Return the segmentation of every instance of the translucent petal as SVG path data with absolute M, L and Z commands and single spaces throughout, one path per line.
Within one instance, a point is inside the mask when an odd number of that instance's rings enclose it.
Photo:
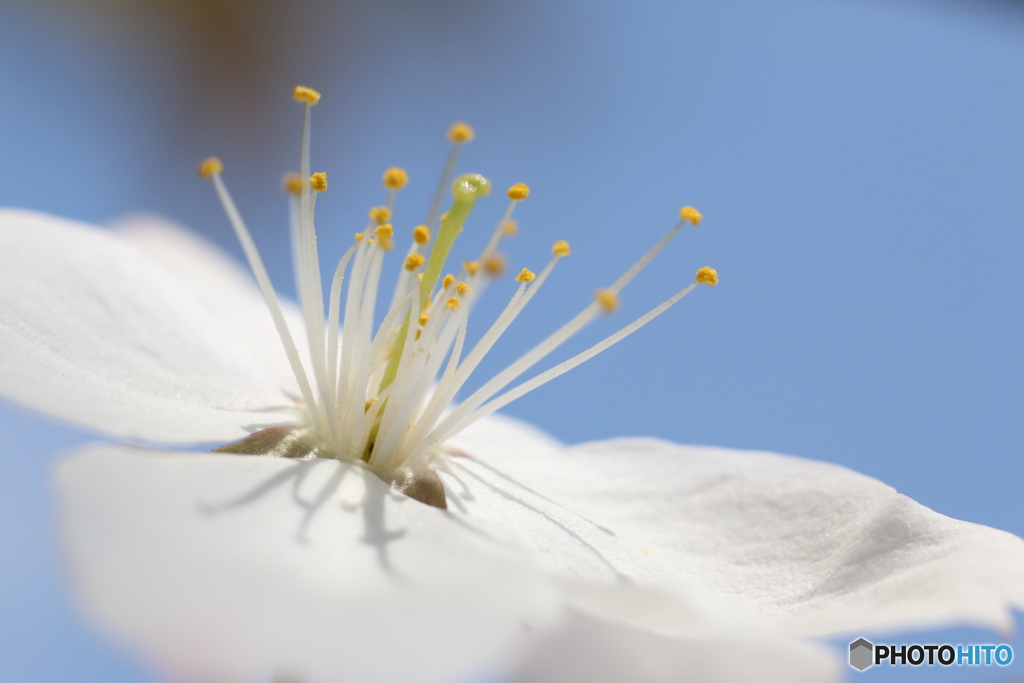
M 174 453 L 109 446 L 94 448 L 63 463 L 58 470 L 62 530 L 79 597 L 87 614 L 110 634 L 168 674 L 186 680 L 248 683 L 265 679 L 273 671 L 291 672 L 305 680 L 332 682 L 449 682 L 493 673 L 527 630 L 543 627 L 551 613 L 551 591 L 515 550 L 443 512 L 395 493 L 362 467 L 321 460 L 299 461 L 269 457 Z
M 824 647 L 788 640 L 746 637 L 710 638 L 670 638 L 574 614 L 563 633 L 538 638 L 537 648 L 512 676 L 513 683 L 567 683 L 579 681 L 590 683 L 677 683 L 681 681 L 698 681 L 702 683 L 825 683 L 842 680 L 840 659 Z
M 266 305 L 248 270 L 211 242 L 167 219 L 154 214 L 134 214 L 121 219 L 112 226 L 116 234 L 144 251 L 194 292 L 199 303 L 233 329 L 274 382 L 292 395 L 299 395 L 299 389 Z M 282 301 L 282 308 L 305 367 L 309 367 L 307 342 L 300 312 L 294 302 Z
M 0 386 L 1 395 L 47 414 L 113 435 L 167 443 L 190 443 L 234 440 L 264 426 L 295 421 L 294 403 L 276 387 L 227 320 L 217 317 L 201 304 L 200 294 L 181 285 L 176 278 L 145 254 L 107 232 L 74 222 L 27 211 L 1 210 L 0 215 Z M 205 291 L 201 297 L 230 296 L 230 292 Z
M 1001 531 L 945 517 L 918 504 L 880 482 L 836 465 L 767 453 L 683 446 L 650 439 L 626 439 L 580 445 L 554 455 L 543 453 L 507 458 L 478 449 L 473 458 L 453 458 L 448 464 L 449 509 L 518 534 L 545 570 L 564 579 L 564 590 L 579 609 L 604 618 L 672 633 L 696 633 L 724 611 L 731 621 L 766 625 L 794 634 L 822 634 L 870 628 L 932 627 L 953 623 L 967 623 L 1005 629 L 1012 625 L 1011 608 L 1024 608 L 1024 540 Z M 509 434 L 500 450 L 513 448 Z

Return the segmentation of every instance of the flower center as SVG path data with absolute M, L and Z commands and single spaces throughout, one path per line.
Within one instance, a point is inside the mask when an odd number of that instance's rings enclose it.
M 299 174 L 287 176 L 294 268 L 309 358 L 305 365 L 257 248 L 222 180 L 223 163 L 213 157 L 200 164 L 199 175 L 212 181 L 266 301 L 302 394 L 306 421 L 298 428 L 274 428 L 222 449 L 231 452 L 273 452 L 281 455 L 330 457 L 363 464 L 406 491 L 423 484 L 423 477 L 412 473 L 426 471 L 435 448 L 462 429 L 601 352 L 667 310 L 700 283 L 717 284 L 717 274 L 712 268 L 700 268 L 695 280 L 654 309 L 587 350 L 509 389 L 510 385 L 597 316 L 617 310 L 621 291 L 687 223 L 697 225 L 703 216 L 693 208 L 684 207 L 675 226 L 611 286 L 597 291 L 593 301 L 572 319 L 453 408 L 447 410 L 477 366 L 547 280 L 560 259 L 571 253 L 567 241 L 553 244 L 550 261 L 538 272 L 523 268 L 515 278 L 519 286 L 505 308 L 472 348 L 465 348 L 469 314 L 490 281 L 505 271 L 505 260 L 498 249 L 503 239 L 516 233 L 513 210 L 530 192 L 521 182 L 508 189 L 509 204 L 482 253 L 454 272 L 443 275 L 454 245 L 479 199 L 491 194 L 491 183 L 481 175 L 467 173 L 451 181 L 461 146 L 474 138 L 473 130 L 466 123 L 455 123 L 447 133 L 452 146 L 424 223 L 415 227 L 384 320 L 374 329 L 383 258 L 396 247 L 392 216 L 396 194 L 409 182 L 405 170 L 391 167 L 383 176 L 388 201 L 370 210 L 368 223 L 336 266 L 325 306 L 314 220 L 316 198 L 328 188 L 326 173 L 310 173 L 311 108 L 321 99 L 318 92 L 299 86 L 292 96 L 304 105 Z M 446 213 L 438 215 L 449 182 L 452 198 Z

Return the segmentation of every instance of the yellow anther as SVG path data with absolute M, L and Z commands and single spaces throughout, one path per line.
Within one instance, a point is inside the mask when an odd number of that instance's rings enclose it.
M 460 301 L 458 297 L 453 296 L 448 298 L 445 304 L 446 308 L 452 311 L 458 311 L 460 305 Z
M 218 157 L 208 157 L 202 161 L 198 167 L 198 175 L 203 179 L 209 179 L 215 175 L 220 174 L 223 170 L 223 163 Z
M 536 276 L 536 274 L 528 269 L 525 268 L 516 276 L 515 281 L 519 282 L 528 283 L 534 280 Z
M 386 239 L 392 237 L 394 233 L 392 225 L 389 223 L 385 223 L 387 224 L 379 225 L 375 228 L 373 233 L 375 237 L 382 238 Z
M 718 282 L 718 275 L 715 269 L 708 267 L 703 267 L 698 270 L 696 276 L 696 282 L 702 284 L 707 284 L 710 286 L 715 286 Z
M 529 187 L 523 183 L 518 183 L 513 185 L 508 189 L 507 194 L 509 198 L 514 201 L 520 201 L 526 199 L 529 195 Z
M 404 169 L 397 167 L 391 167 L 383 175 L 383 183 L 386 188 L 392 190 L 401 190 L 408 182 L 408 175 Z
M 295 196 L 300 195 L 302 190 L 302 181 L 300 175 L 297 173 L 287 173 L 282 180 L 282 185 L 286 193 Z
M 682 208 L 679 213 L 680 219 L 684 221 L 689 221 L 695 226 L 701 222 L 702 218 L 702 214 L 695 208 L 687 206 Z
M 509 237 L 513 237 L 517 235 L 518 231 L 518 224 L 514 219 L 510 219 L 504 224 L 503 229 L 504 234 Z
M 388 251 L 392 251 L 395 247 L 395 240 L 388 238 L 381 238 L 380 242 L 380 246 L 383 250 Z
M 408 256 L 405 262 L 404 266 L 407 271 L 412 271 L 424 265 L 426 259 L 421 254 L 413 253 Z
M 420 329 L 416 330 L 415 339 L 417 341 L 421 338 L 422 334 L 422 330 L 418 330 Z
M 373 221 L 379 225 L 381 225 L 389 222 L 391 218 L 391 210 L 384 206 L 377 206 L 371 208 L 368 215 Z
M 316 192 L 325 192 L 328 186 L 327 179 L 327 174 L 324 172 L 316 172 L 311 175 L 309 179 L 309 183 L 312 190 Z
M 457 122 L 451 126 L 447 134 L 449 141 L 455 144 L 463 144 L 472 141 L 475 135 L 473 128 L 469 124 L 462 122 Z
M 359 233 L 355 233 L 355 240 L 358 242 L 362 240 L 363 238 L 365 233 L 361 232 Z
M 484 267 L 486 274 L 492 277 L 497 277 L 503 274 L 506 269 L 506 262 L 505 257 L 499 254 L 496 254 L 487 259 L 488 260 L 484 263 Z
M 417 275 L 418 281 L 422 282 L 422 281 L 424 277 L 424 273 L 420 273 Z
M 455 281 L 455 276 L 451 274 L 447 274 L 442 281 L 442 289 L 448 289 Z
M 456 291 L 459 297 L 464 297 L 472 293 L 471 287 L 465 282 L 459 282 L 456 287 Z
M 416 243 L 422 245 L 428 242 L 430 238 L 430 232 L 428 227 L 424 225 L 419 225 L 414 228 L 413 233 L 413 238 Z
M 447 218 L 449 212 L 445 212 L 441 214 L 440 215 L 439 219 L 442 225 Z
M 431 299 L 428 295 L 426 298 L 422 308 L 422 310 L 425 310 L 429 308 L 431 304 Z
M 469 275 L 475 275 L 479 271 L 480 267 L 479 262 L 471 261 L 465 261 L 463 264 L 464 269 L 466 270 Z
M 370 407 L 377 403 L 378 399 L 376 397 L 366 401 L 364 405 L 364 413 L 368 411 Z
M 430 319 L 430 315 L 424 311 L 419 314 L 419 326 L 425 326 Z
M 320 99 L 321 95 L 319 92 L 311 88 L 299 85 L 295 87 L 293 91 L 293 99 L 298 102 L 312 106 L 317 104 Z
M 596 302 L 597 302 L 604 313 L 609 314 L 614 312 L 619 308 L 620 302 L 619 296 L 615 293 L 606 289 L 601 289 L 596 292 L 594 296 Z
M 556 241 L 552 248 L 552 254 L 559 257 L 563 257 L 569 255 L 571 252 L 569 242 L 562 240 L 559 241 Z

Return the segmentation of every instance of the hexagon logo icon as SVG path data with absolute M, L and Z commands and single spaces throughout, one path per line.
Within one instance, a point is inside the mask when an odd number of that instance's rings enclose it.
M 873 651 L 874 647 L 872 643 L 863 638 L 860 638 L 850 644 L 849 661 L 850 666 L 862 672 L 873 665 Z

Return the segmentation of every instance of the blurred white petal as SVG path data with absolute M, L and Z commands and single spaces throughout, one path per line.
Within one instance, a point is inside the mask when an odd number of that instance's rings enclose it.
M 517 551 L 447 513 L 396 494 L 366 469 L 333 461 L 174 453 L 100 445 L 61 464 L 58 473 L 63 531 L 79 594 L 86 610 L 105 630 L 173 675 L 186 680 L 249 683 L 277 669 L 296 671 L 311 680 L 337 682 L 459 681 L 495 671 L 527 629 L 541 628 L 551 612 L 551 592 Z
M 524 457 L 529 459 L 559 454 L 566 448 L 564 444 L 540 429 L 526 422 L 497 413 L 489 416 L 475 422 L 446 442 L 446 448 L 453 452 L 466 454 L 485 453 L 489 461 L 506 463 L 511 459 Z
M 949 518 L 929 510 L 882 483 L 839 466 L 768 453 L 682 446 L 651 439 L 626 439 L 580 445 L 557 454 L 506 458 L 479 447 L 470 458 L 452 458 L 445 475 L 451 509 L 519 535 L 544 571 L 565 579 L 565 591 L 577 608 L 608 619 L 669 633 L 692 634 L 725 608 L 733 621 L 767 624 L 793 634 L 823 634 L 864 629 L 930 627 L 962 622 L 1006 630 L 1012 625 L 1011 608 L 1024 609 L 1024 541 L 1012 534 Z M 674 599 L 674 605 L 653 596 L 661 593 Z M 618 587 L 619 596 L 597 587 Z M 501 451 L 512 447 L 507 435 Z
M 213 315 L 231 327 L 276 384 L 293 395 L 299 395 L 297 383 L 265 302 L 248 270 L 216 246 L 196 233 L 155 214 L 134 214 L 121 219 L 113 225 L 115 234 L 144 251 L 193 291 L 197 301 Z M 293 302 L 281 300 L 282 309 L 305 367 L 309 367 L 308 346 L 300 312 Z
M 49 415 L 113 435 L 174 444 L 234 440 L 265 426 L 293 421 L 292 401 L 277 388 L 233 330 L 199 303 L 197 296 L 139 250 L 104 231 L 70 221 L 27 211 L 1 210 L 0 219 L 0 394 Z
M 675 683 L 682 681 L 698 681 L 702 683 L 820 683 L 842 680 L 840 662 L 828 649 L 792 640 L 741 638 L 670 638 L 616 624 L 603 622 L 577 614 L 572 616 L 566 629 L 556 636 L 539 638 L 531 657 L 520 665 L 512 677 L 513 683 L 567 683 L 581 681 L 588 683 Z

